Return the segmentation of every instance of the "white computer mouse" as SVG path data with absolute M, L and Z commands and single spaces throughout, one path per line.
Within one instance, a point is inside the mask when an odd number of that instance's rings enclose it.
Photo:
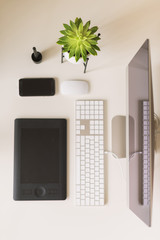
M 68 80 L 63 82 L 62 82 L 60 86 L 60 90 L 61 94 L 68 95 L 74 95 L 78 94 L 80 95 L 87 94 L 89 89 L 88 82 L 83 80 Z

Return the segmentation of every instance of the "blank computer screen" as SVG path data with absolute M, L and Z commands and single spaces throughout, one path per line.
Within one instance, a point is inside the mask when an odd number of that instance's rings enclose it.
M 20 155 L 21 161 L 21 183 L 58 183 L 59 181 L 59 128 L 22 128 L 21 135 L 21 157 Z

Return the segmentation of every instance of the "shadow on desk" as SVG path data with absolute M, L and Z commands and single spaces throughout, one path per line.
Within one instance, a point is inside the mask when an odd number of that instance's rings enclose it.
M 52 57 L 56 55 L 60 52 L 60 48 L 56 45 L 54 45 L 48 48 L 43 51 L 42 52 L 43 60 L 45 61 L 52 58 Z

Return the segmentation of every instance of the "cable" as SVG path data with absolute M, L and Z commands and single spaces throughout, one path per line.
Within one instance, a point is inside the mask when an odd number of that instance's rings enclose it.
M 116 159 L 120 160 L 116 154 L 114 152 L 108 151 L 104 151 L 104 154 L 112 154 L 112 156 Z M 126 183 L 126 179 L 124 175 L 124 174 L 121 163 L 119 162 L 121 161 L 118 161 L 119 165 L 119 166 L 121 170 L 122 177 L 125 183 Z
M 118 156 L 114 153 L 110 151 L 104 151 L 104 154 L 112 154 L 114 158 L 118 159 Z
M 140 151 L 138 151 L 133 153 L 129 156 L 129 160 L 130 160 L 137 154 L 142 154 L 144 152 Z
M 116 154 L 114 152 L 110 151 L 104 151 L 104 154 L 112 154 L 112 156 L 116 159 L 120 160 Z M 133 153 L 129 156 L 129 160 L 130 160 L 137 154 L 143 154 L 143 152 L 142 151 L 138 151 Z M 118 161 L 121 171 L 122 176 L 126 184 L 126 182 L 127 182 L 125 177 L 124 174 L 122 166 L 120 162 L 121 161 Z

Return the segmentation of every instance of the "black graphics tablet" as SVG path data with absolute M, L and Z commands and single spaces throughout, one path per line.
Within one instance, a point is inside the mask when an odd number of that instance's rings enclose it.
M 66 135 L 67 124 L 65 119 L 16 119 L 15 122 L 14 145 L 14 192 L 13 196 L 14 200 L 62 200 L 66 199 L 66 168 L 67 164 L 66 155 Z

